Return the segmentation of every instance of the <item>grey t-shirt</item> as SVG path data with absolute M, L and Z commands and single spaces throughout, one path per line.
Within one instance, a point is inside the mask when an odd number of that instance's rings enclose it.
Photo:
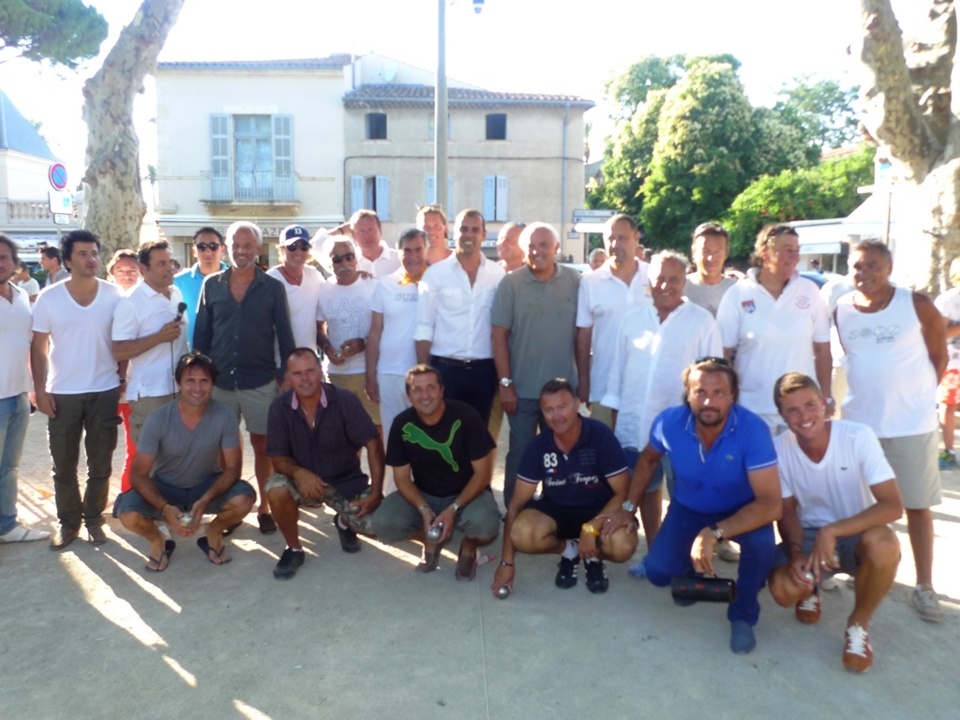
M 539 282 L 526 265 L 504 277 L 497 289 L 491 313 L 491 323 L 510 330 L 509 343 L 512 376 L 518 397 L 522 399 L 537 399 L 544 383 L 556 377 L 566 378 L 576 388 L 575 355 L 576 314 L 580 276 L 577 271 L 559 264 L 557 272 L 548 282 Z
M 181 488 L 195 487 L 213 475 L 221 471 L 219 460 L 221 449 L 230 449 L 239 447 L 239 427 L 235 414 L 223 404 L 210 400 L 197 427 L 191 431 L 183 424 L 176 401 L 164 405 L 151 414 L 144 423 L 137 446 L 138 452 L 157 457 L 152 476 L 165 483 Z
M 711 285 L 701 283 L 699 273 L 690 273 L 687 277 L 684 293 L 688 300 L 708 310 L 715 318 L 721 300 L 725 292 L 737 282 L 734 278 L 724 277 L 719 283 Z

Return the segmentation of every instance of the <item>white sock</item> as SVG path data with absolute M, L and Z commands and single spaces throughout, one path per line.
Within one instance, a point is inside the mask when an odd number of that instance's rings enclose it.
M 572 560 L 577 558 L 579 554 L 579 544 L 577 540 L 568 539 L 566 542 L 566 547 L 562 553 L 562 557 Z

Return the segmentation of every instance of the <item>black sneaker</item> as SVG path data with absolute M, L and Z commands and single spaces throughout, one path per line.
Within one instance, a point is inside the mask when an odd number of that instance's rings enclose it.
M 578 583 L 577 570 L 579 563 L 579 558 L 571 559 L 561 557 L 559 564 L 559 568 L 555 579 L 555 583 L 558 588 L 565 589 L 574 587 Z
M 290 579 L 295 575 L 299 567 L 303 565 L 305 557 L 303 550 L 295 550 L 289 547 L 284 550 L 280 559 L 273 571 L 274 577 L 281 580 Z
M 348 528 L 344 529 L 340 527 L 340 515 L 334 517 L 334 523 L 338 533 L 342 550 L 348 553 L 355 553 L 361 551 L 361 545 L 356 533 L 352 529 Z
M 588 589 L 591 593 L 598 594 L 605 593 L 609 585 L 609 581 L 605 573 L 605 568 L 602 560 L 593 560 L 585 562 L 586 576 L 586 584 Z

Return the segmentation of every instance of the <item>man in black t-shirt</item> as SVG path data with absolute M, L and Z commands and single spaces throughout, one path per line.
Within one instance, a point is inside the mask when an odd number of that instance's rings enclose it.
M 423 559 L 416 570 L 427 573 L 437 568 L 442 548 L 455 530 L 463 534 L 456 569 L 456 579 L 471 580 L 476 576 L 476 549 L 492 542 L 499 532 L 500 511 L 490 489 L 495 444 L 478 412 L 464 402 L 444 400 L 441 376 L 433 367 L 421 364 L 411 369 L 405 376 L 406 393 L 414 406 L 397 415 L 390 429 L 386 464 L 393 467 L 397 491 L 387 496 L 373 517 L 373 530 L 381 541 L 391 543 L 412 538 L 424 543 Z

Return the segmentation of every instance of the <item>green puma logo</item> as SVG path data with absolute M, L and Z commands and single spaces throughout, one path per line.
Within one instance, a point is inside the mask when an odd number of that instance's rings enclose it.
M 450 466 L 453 472 L 459 472 L 459 464 L 455 461 L 450 447 L 457 432 L 461 425 L 461 421 L 457 419 L 453 424 L 447 441 L 442 444 L 429 437 L 423 429 L 409 422 L 403 426 L 403 441 L 419 445 L 425 449 L 437 451 Z

